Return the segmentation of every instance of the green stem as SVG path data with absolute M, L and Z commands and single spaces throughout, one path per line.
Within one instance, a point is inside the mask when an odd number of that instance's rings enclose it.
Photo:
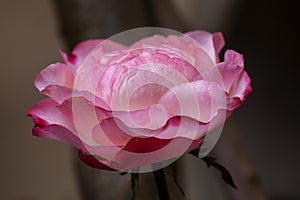
M 163 168 L 155 171 L 153 171 L 153 173 L 155 180 L 159 197 L 160 200 L 168 200 L 170 199 L 169 196 L 166 180 L 165 175 Z

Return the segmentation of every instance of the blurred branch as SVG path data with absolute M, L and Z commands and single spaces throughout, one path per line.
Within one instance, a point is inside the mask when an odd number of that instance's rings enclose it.
M 107 38 L 122 31 L 132 28 L 147 26 L 149 20 L 146 14 L 144 4 L 139 0 L 131 0 L 130 2 L 122 0 L 53 0 L 57 13 L 60 24 L 60 29 L 63 36 L 68 47 L 71 48 L 76 44 L 81 41 L 92 38 Z
M 238 188 L 238 190 L 230 190 L 231 196 L 232 194 L 232 199 L 241 200 L 239 199 L 248 200 L 266 200 L 267 198 L 262 186 L 261 182 L 254 168 L 244 147 L 238 131 L 232 119 L 228 120 L 223 132 L 219 140 L 212 153 L 217 157 L 220 162 L 230 170 L 232 177 L 233 177 Z
M 186 30 L 184 24 L 171 0 L 132 0 L 128 1 L 120 0 L 53 0 L 57 13 L 60 24 L 60 29 L 67 45 L 71 49 L 79 42 L 87 39 L 96 38 L 107 38 L 113 35 L 126 30 L 139 27 L 152 26 L 160 26 L 167 28 L 174 29 L 178 31 L 182 31 Z

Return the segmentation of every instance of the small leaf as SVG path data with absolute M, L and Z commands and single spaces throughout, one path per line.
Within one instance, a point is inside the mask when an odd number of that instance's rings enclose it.
M 229 172 L 225 167 L 218 163 L 216 158 L 207 156 L 202 158 L 201 159 L 206 163 L 207 167 L 209 167 L 211 166 L 217 169 L 221 174 L 223 180 L 228 184 L 234 188 L 237 189 L 237 187 L 234 182 L 232 177 Z M 199 159 L 199 153 L 200 149 L 198 148 L 188 152 Z
M 208 167 L 212 166 L 216 168 L 216 169 L 220 171 L 222 178 L 226 183 L 230 185 L 234 188 L 237 189 L 237 187 L 234 182 L 232 177 L 227 169 L 216 161 L 216 158 L 212 157 L 205 157 L 201 159 L 205 162 L 206 162 L 206 163 Z

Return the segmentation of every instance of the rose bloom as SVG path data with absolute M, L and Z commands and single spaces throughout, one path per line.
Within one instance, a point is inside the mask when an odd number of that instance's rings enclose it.
M 69 56 L 62 52 L 64 63 L 56 63 L 50 65 L 37 75 L 34 83 L 38 90 L 49 97 L 37 103 L 28 111 L 28 115 L 32 117 L 34 122 L 33 135 L 40 137 L 61 141 L 78 148 L 80 159 L 92 167 L 109 170 L 127 170 L 149 165 L 175 158 L 202 145 L 205 137 L 213 130 L 222 124 L 232 111 L 238 107 L 245 101 L 247 94 L 251 92 L 250 79 L 244 69 L 243 55 L 231 50 L 226 50 L 223 63 L 219 61 L 218 55 L 225 43 L 221 33 L 210 33 L 203 31 L 192 31 L 179 36 L 175 35 L 164 36 L 156 35 L 142 39 L 129 46 L 124 45 L 108 40 L 88 40 L 77 45 Z

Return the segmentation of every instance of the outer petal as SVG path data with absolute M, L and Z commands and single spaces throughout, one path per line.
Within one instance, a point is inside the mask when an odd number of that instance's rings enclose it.
M 65 101 L 60 105 L 56 107 L 68 120 L 73 126 L 76 131 L 76 135 L 83 144 L 80 148 L 84 151 L 89 153 L 93 155 L 98 155 L 107 160 L 112 160 L 118 151 L 120 151 L 120 148 L 124 147 L 131 138 L 127 139 L 128 135 L 124 134 L 118 134 L 114 129 L 115 124 L 113 120 L 103 120 L 111 118 L 111 112 L 98 107 L 94 105 L 89 101 L 82 97 L 74 97 Z M 106 123 L 108 121 L 111 123 Z
M 96 46 L 100 44 L 103 40 L 99 39 L 100 40 L 89 40 L 82 42 L 75 46 L 69 57 L 68 55 L 63 52 L 61 52 L 61 53 L 66 64 L 67 64 L 76 68 L 82 63 L 87 56 Z
M 171 57 L 175 57 L 188 62 L 192 65 L 198 70 L 204 70 L 211 67 L 216 63 L 211 58 L 204 48 L 202 48 L 199 44 L 195 42 L 191 42 L 191 39 L 185 35 L 180 36 L 174 35 L 170 35 L 166 37 L 156 35 L 151 37 L 143 39 L 133 44 L 130 48 L 134 49 L 143 48 L 151 48 L 158 53 L 162 53 L 170 56 Z
M 209 54 L 206 50 L 206 49 L 197 43 L 193 42 L 190 38 L 185 35 L 179 38 L 178 36 L 171 35 L 167 37 L 168 41 L 168 43 L 166 44 L 162 44 L 159 48 L 163 50 L 162 51 L 166 50 L 166 52 L 170 52 L 171 56 L 172 55 L 174 51 L 178 54 L 180 59 L 181 58 L 185 59 L 190 63 L 199 71 L 207 70 L 208 69 L 215 65 L 215 60 L 211 58 Z
M 54 125 L 56 124 L 52 125 L 48 125 L 44 127 L 34 127 L 32 131 L 33 135 L 38 137 L 55 140 L 60 141 L 78 148 L 84 148 L 84 147 L 80 139 L 72 132 L 68 129 L 60 125 Z
M 228 92 L 228 109 L 231 110 L 235 109 L 239 106 L 246 100 L 246 96 L 252 91 L 251 82 L 251 81 L 248 75 L 245 71 L 243 71 L 244 66 L 244 62 L 243 57 L 242 55 L 232 50 L 227 50 L 225 54 L 225 63 L 229 63 L 235 65 L 235 68 L 231 68 L 231 70 L 227 70 L 227 73 L 223 73 L 224 80 L 231 83 L 227 85 L 231 87 L 230 88 Z
M 218 63 L 215 67 L 203 72 L 196 74 L 193 78 L 194 81 L 199 80 L 211 81 L 219 84 L 223 86 L 228 96 L 228 110 L 232 110 L 236 108 L 244 102 L 246 97 L 252 90 L 249 76 L 247 74 L 244 70 L 244 61 L 242 55 L 232 50 L 227 50 L 225 53 L 225 58 L 224 62 Z
M 54 64 L 50 65 L 38 74 L 34 82 L 36 87 L 41 93 L 45 94 L 54 99 L 59 103 L 66 99 L 70 94 L 71 93 L 71 89 L 73 86 L 74 77 L 72 71 L 67 65 L 59 63 Z
M 93 155 L 85 154 L 81 148 L 78 152 L 78 155 L 81 161 L 82 161 L 86 164 L 94 168 L 104 170 L 113 171 L 117 171 L 117 170 L 112 168 L 101 162 L 99 158 L 95 158 Z M 104 163 L 107 160 L 103 160 Z
M 236 80 L 231 89 L 229 93 L 228 106 L 228 108 L 229 110 L 233 110 L 238 107 L 246 100 L 246 96 L 252 91 L 251 82 L 251 81 L 247 73 L 245 71 L 241 74 L 243 75 L 237 80 Z
M 243 55 L 236 52 L 237 51 L 231 50 L 227 50 L 225 53 L 224 58 L 225 62 L 232 63 L 230 64 L 235 64 L 235 65 L 243 67 L 244 66 L 244 62 Z
M 72 123 L 80 140 L 85 143 L 85 144 L 93 147 L 95 146 L 99 146 L 99 145 L 93 138 L 93 131 L 99 124 L 102 120 L 107 118 L 108 116 L 109 118 L 109 112 L 102 109 L 96 106 L 89 101 L 82 97 L 74 97 L 67 100 L 62 104 L 58 106 L 58 108 Z
M 45 138 L 61 141 L 72 145 L 79 148 L 83 147 L 82 143 L 75 133 L 74 128 L 65 115 L 62 114 L 57 108 L 57 103 L 51 99 L 46 99 L 41 101 L 36 104 L 28 111 L 27 115 L 32 117 L 36 126 L 33 129 L 33 135 L 40 137 Z
M 192 31 L 194 32 L 190 32 L 183 34 L 193 39 L 198 43 L 196 46 L 198 45 L 205 50 L 210 57 L 214 62 L 218 62 L 218 55 L 220 51 L 224 45 L 224 39 L 222 34 L 218 32 L 218 33 L 211 34 L 211 33 L 203 31 Z
M 97 39 L 93 40 L 89 40 L 82 42 L 75 46 L 75 47 L 69 56 L 65 53 L 61 51 L 61 54 L 66 64 L 73 67 L 75 69 L 79 67 L 84 61 L 88 56 L 90 54 L 98 54 L 95 56 L 99 58 L 98 59 L 105 54 L 110 52 L 113 51 L 123 49 L 124 47 L 123 45 L 107 40 L 100 39 Z
M 232 86 L 236 80 L 240 79 L 241 76 L 243 72 L 244 66 L 244 60 L 242 55 L 232 50 L 227 50 L 225 53 L 225 58 L 223 63 L 218 64 L 218 66 L 217 67 L 220 72 L 222 76 L 223 81 L 226 92 L 229 93 L 229 90 L 231 90 Z
M 206 71 L 196 74 L 193 78 L 193 80 L 203 80 L 210 81 L 218 83 L 223 86 L 226 92 L 229 93 L 230 90 L 235 81 L 240 78 L 243 72 L 244 67 L 243 64 L 243 56 L 240 54 L 232 50 L 227 50 L 225 53 L 225 61 L 217 64 L 216 66 Z
M 34 83 L 35 83 L 36 88 L 40 91 L 41 91 L 50 85 L 57 85 L 66 87 L 70 88 L 72 87 L 74 78 L 73 73 L 67 65 L 59 63 L 55 63 L 57 64 L 52 64 L 50 65 L 39 73 L 35 79 Z
M 103 40 L 97 45 L 87 54 L 85 59 L 84 59 L 80 65 L 81 68 L 86 68 L 93 67 L 97 65 L 103 66 L 103 63 L 108 63 L 113 59 L 119 54 L 120 54 L 121 50 L 126 48 L 124 45 L 111 41 L 107 39 L 108 40 Z
M 102 168 L 102 163 L 118 170 L 123 170 L 137 167 L 168 159 L 174 157 L 179 156 L 186 152 L 195 148 L 201 144 L 207 130 L 207 124 L 200 124 L 196 121 L 188 118 L 182 120 L 178 117 L 174 117 L 161 129 L 152 132 L 146 129 L 134 129 L 126 127 L 117 119 L 110 118 L 103 120 L 100 126 L 102 130 L 106 135 L 101 134 L 99 135 L 95 135 L 101 133 L 97 131 L 94 133 L 94 139 L 100 142 L 108 139 L 117 146 L 119 142 L 123 143 L 126 142 L 125 146 L 121 145 L 122 149 L 115 151 L 109 156 L 104 152 L 106 147 L 99 146 L 99 150 L 92 149 L 97 147 L 88 148 L 88 152 L 91 154 L 96 155 L 96 169 L 98 167 Z M 191 132 L 192 127 L 187 123 L 189 120 L 194 121 L 194 125 L 199 125 L 197 137 L 196 135 L 191 136 L 194 139 L 186 138 L 184 137 L 190 137 L 189 135 L 184 135 L 182 138 L 180 134 L 176 134 L 176 132 Z M 128 137 L 128 135 L 135 135 L 137 137 Z M 100 162 L 100 166 L 98 166 L 98 162 Z M 115 150 L 117 150 L 116 146 Z
M 138 167 L 149 166 L 147 165 L 152 165 L 159 162 L 164 161 L 171 159 L 175 159 L 182 155 L 182 154 L 191 150 L 202 144 L 203 140 L 204 139 L 200 139 L 196 141 L 193 141 L 189 139 L 183 138 L 177 137 L 179 138 L 174 138 L 170 140 L 159 139 L 157 138 L 152 137 L 148 138 L 133 138 L 128 144 L 125 149 L 119 152 L 116 157 L 116 162 L 118 165 L 118 169 L 134 169 Z
M 161 35 L 154 35 L 151 37 L 144 38 L 136 42 L 130 46 L 130 48 L 135 49 L 143 48 L 156 47 L 160 45 L 161 43 L 165 42 L 165 37 Z

